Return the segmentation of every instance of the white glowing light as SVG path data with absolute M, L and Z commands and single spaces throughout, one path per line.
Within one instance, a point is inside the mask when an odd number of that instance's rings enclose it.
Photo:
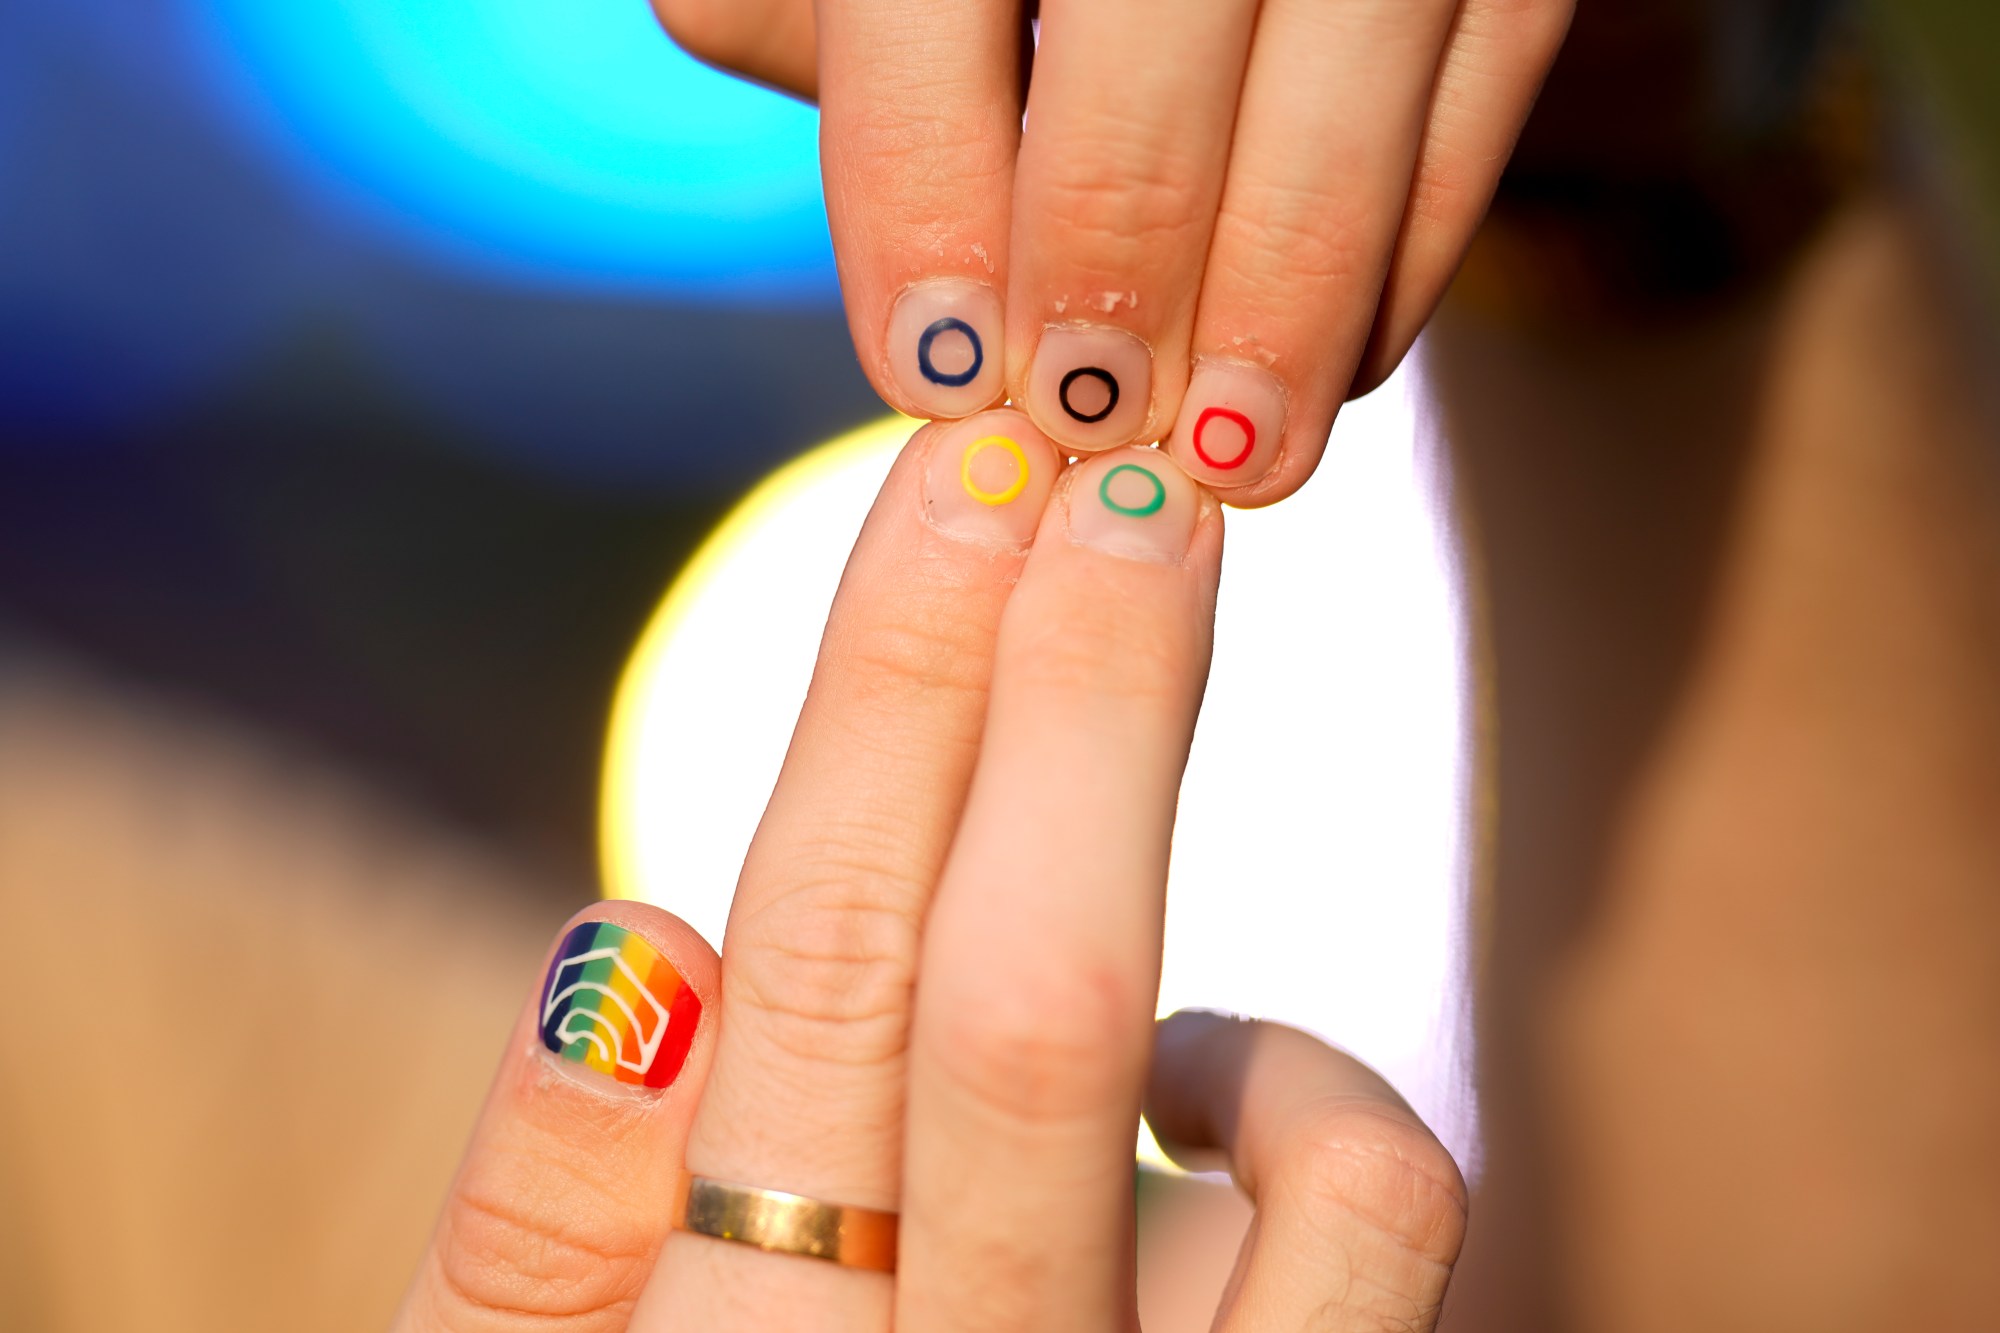
M 1421 474 L 1419 395 L 1411 372 L 1344 411 L 1320 471 L 1302 494 L 1268 511 L 1229 514 L 1213 673 L 1182 795 L 1170 887 L 1160 1009 L 1214 1007 L 1293 1022 L 1350 1049 L 1389 1077 L 1469 1167 L 1473 1131 L 1461 949 L 1466 850 L 1463 649 L 1443 513 Z M 846 552 L 911 422 L 891 420 L 831 444 L 770 479 L 731 516 L 672 589 L 636 654 L 619 693 L 606 772 L 605 856 L 611 892 L 664 905 L 719 942 L 738 868 L 780 766 Z

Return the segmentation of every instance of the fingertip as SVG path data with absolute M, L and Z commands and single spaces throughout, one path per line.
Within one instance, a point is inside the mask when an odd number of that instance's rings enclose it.
M 1214 1010 L 1182 1009 L 1156 1023 L 1152 1064 L 1145 1094 L 1144 1114 L 1166 1148 L 1169 1140 L 1186 1148 L 1216 1147 L 1215 1128 L 1208 1120 L 1202 1099 L 1187 1094 L 1210 1079 L 1217 1041 L 1248 1027 L 1249 1021 L 1236 1014 Z
M 1131 445 L 1090 456 L 1067 471 L 1062 496 L 1063 517 L 1070 539 L 1077 544 L 1127 559 L 1161 563 L 1181 563 L 1188 555 L 1202 518 L 1213 502 L 1162 450 Z
M 1312 477 L 1325 453 L 1332 425 L 1329 421 L 1306 430 L 1293 422 L 1287 422 L 1283 439 L 1265 475 L 1251 482 L 1240 484 L 1204 480 L 1222 505 L 1239 509 L 1256 509 L 1270 506 L 1289 498 L 1303 488 Z
M 1264 367 L 1216 358 L 1204 358 L 1196 364 L 1166 447 L 1170 455 L 1193 479 L 1221 494 L 1256 487 L 1280 462 L 1290 395 L 1282 381 Z
M 593 905 L 571 916 L 551 951 L 529 1015 L 541 1050 L 574 1072 L 589 1071 L 619 1085 L 658 1090 L 673 1086 L 690 1065 L 719 993 L 720 969 L 716 952 L 698 932 L 675 915 L 643 902 L 616 900 Z
M 1002 300 L 991 283 L 968 278 L 936 277 L 911 283 L 893 299 L 883 337 L 881 389 L 896 407 L 913 415 L 941 419 L 965 418 L 994 406 L 1002 397 L 1006 380 Z
M 565 939 L 576 927 L 589 921 L 604 921 L 640 935 L 659 951 L 705 1001 L 718 996 L 720 983 L 720 961 L 717 951 L 697 929 L 678 916 L 654 904 L 634 899 L 606 899 L 582 908 L 571 916 L 557 936 Z
M 1058 450 L 1024 414 L 1010 409 L 996 409 L 932 429 L 925 438 L 928 451 L 923 470 L 924 516 L 933 529 L 952 539 L 1019 549 L 1032 543 L 1064 462 Z
M 1144 338 L 1122 327 L 1097 322 L 1047 325 L 1038 339 L 1025 377 L 1022 401 L 1037 426 L 1071 454 L 1095 454 L 1142 440 L 1154 418 L 1154 350 Z

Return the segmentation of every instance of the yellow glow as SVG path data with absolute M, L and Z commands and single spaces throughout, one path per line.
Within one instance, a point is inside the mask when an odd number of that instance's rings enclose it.
M 734 555 L 765 529 L 773 513 L 814 492 L 829 475 L 881 460 L 884 467 L 919 423 L 895 414 L 845 434 L 785 465 L 753 489 L 702 544 L 657 606 L 622 674 L 612 708 L 602 776 L 599 847 L 605 897 L 667 901 L 664 884 L 649 881 L 638 823 L 646 816 L 642 787 L 644 721 L 656 711 L 681 706 L 664 695 L 662 662 L 690 608 Z

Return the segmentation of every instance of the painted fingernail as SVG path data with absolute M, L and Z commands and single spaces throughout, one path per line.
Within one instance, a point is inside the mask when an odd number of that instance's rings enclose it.
M 933 441 L 924 484 L 925 515 L 934 527 L 952 536 L 1019 546 L 1032 542 L 1061 460 L 1045 437 L 1020 412 L 995 409 L 940 429 Z
M 1151 351 L 1143 340 L 1124 330 L 1102 326 L 1051 326 L 1045 330 L 1035 354 L 1028 381 L 1027 406 L 1031 418 L 1059 445 L 1075 452 L 1094 452 L 1134 442 L 1146 425 L 1151 413 Z
M 959 279 L 938 279 L 915 284 L 903 292 L 892 309 L 888 334 L 888 355 L 892 376 L 911 407 L 922 415 L 938 418 L 959 418 L 992 405 L 1003 395 L 1002 314 L 999 295 L 985 283 Z
M 544 1045 L 562 1059 L 607 1074 L 622 1083 L 658 1088 L 670 1085 L 685 1063 L 701 1014 L 702 1002 L 670 962 L 641 935 L 608 922 L 586 922 L 572 929 L 562 942 L 551 965 L 540 1006 L 540 1035 Z
M 1199 498 L 1196 486 L 1160 451 L 1146 448 L 1124 448 L 1090 459 L 1073 469 L 1067 500 L 1069 532 L 1080 543 L 1123 557 L 1174 562 L 1185 556 L 1198 513 Z
M 1166 448 L 1192 478 L 1215 487 L 1238 487 L 1260 480 L 1276 464 L 1287 405 L 1284 390 L 1276 377 L 1260 367 L 1224 362 L 1199 362 L 1192 373 L 1190 385 Z

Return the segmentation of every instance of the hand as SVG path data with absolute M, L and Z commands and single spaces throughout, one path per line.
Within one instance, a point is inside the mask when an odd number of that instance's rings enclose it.
M 803 0 L 653 0 L 664 26 L 699 57 L 821 100 L 826 197 L 852 332 L 864 368 L 887 401 L 918 417 L 959 417 L 1009 397 L 1069 453 L 1166 438 L 1173 458 L 1232 505 L 1264 505 L 1296 491 L 1317 464 L 1339 403 L 1385 378 L 1412 344 L 1458 267 L 1569 22 L 1573 0 L 1068 0 L 1043 5 L 1030 82 L 1022 78 L 1028 36 L 1019 6 L 999 0 Z
M 1188 1152 L 1219 1148 L 1258 1212 L 1220 1327 L 1286 1333 L 1301 1327 L 1431 1327 L 1462 1232 L 1466 1196 L 1451 1158 L 1386 1084 L 1348 1058 L 1288 1029 L 1187 1014 L 1153 1025 L 1170 832 L 1209 654 L 1222 539 L 1221 509 L 1155 450 L 1118 449 L 1061 472 L 1058 451 L 1019 414 L 1003 411 L 920 431 L 892 471 L 848 565 L 783 773 L 742 871 L 721 960 L 672 916 L 634 903 L 606 903 L 581 913 L 524 1010 L 399 1326 L 406 1333 L 530 1327 L 546 1330 L 887 1329 L 1107 1333 L 1132 1326 L 1133 1141 L 1150 1068 L 1154 1123 Z M 700 1176 L 902 1214 L 895 1276 L 668 1230 L 682 1164 Z

